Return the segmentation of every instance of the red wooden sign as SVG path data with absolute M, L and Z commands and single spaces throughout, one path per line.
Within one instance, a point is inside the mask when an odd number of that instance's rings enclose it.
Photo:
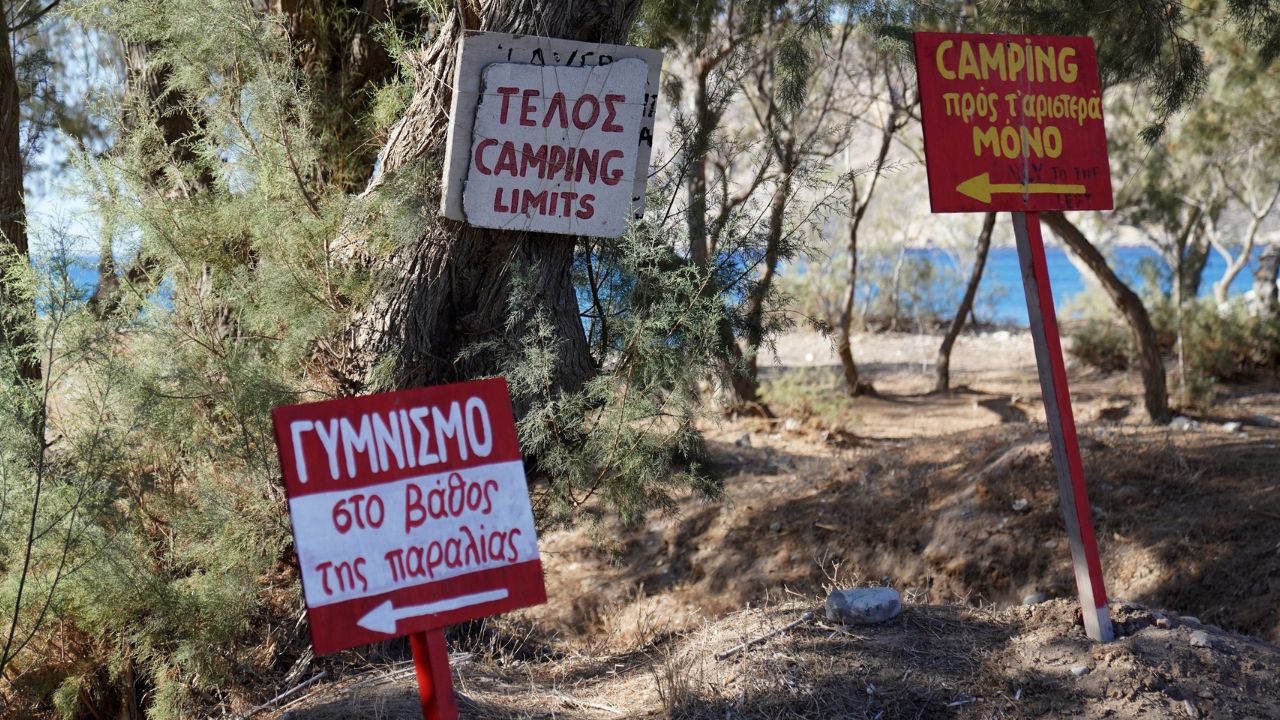
M 915 33 L 914 38 L 932 212 L 1103 210 L 1113 206 L 1097 60 L 1091 37 Z
M 315 652 L 322 654 L 545 602 L 545 591 L 532 515 L 506 382 L 496 379 L 276 408 L 273 419 Z

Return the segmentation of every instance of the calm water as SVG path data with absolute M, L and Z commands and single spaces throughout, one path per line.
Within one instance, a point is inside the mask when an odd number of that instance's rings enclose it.
M 1027 325 L 1027 312 L 1022 289 L 1017 253 L 1015 248 L 991 248 L 978 297 L 976 312 L 980 321 L 1023 326 Z M 1087 288 L 1082 275 L 1068 259 L 1066 251 L 1058 247 L 1046 247 L 1046 256 L 1055 302 L 1060 314 L 1066 317 L 1070 302 Z M 944 316 L 958 303 L 969 271 L 969 265 L 961 266 L 954 255 L 939 249 L 912 249 L 907 251 L 907 260 L 914 262 L 931 262 L 940 267 L 949 269 L 944 274 L 951 278 L 936 296 Z M 1111 248 L 1107 255 L 1114 269 L 1132 288 L 1141 293 L 1145 288 L 1143 264 L 1155 264 L 1163 270 L 1165 265 L 1154 250 L 1144 247 Z M 78 286 L 90 291 L 97 281 L 96 260 L 92 258 L 81 258 L 71 267 L 71 277 Z M 1210 296 L 1212 284 L 1220 278 L 1225 268 L 1225 261 L 1215 253 L 1211 253 L 1204 273 L 1201 290 L 1202 296 Z M 1232 296 L 1251 290 L 1257 256 L 1237 277 L 1231 287 Z
M 991 248 L 979 293 L 986 296 L 986 316 L 979 315 L 980 320 L 1027 325 L 1027 312 L 1016 248 Z M 1167 268 L 1156 251 L 1145 247 L 1111 248 L 1107 254 L 1112 268 L 1133 289 L 1141 295 L 1147 288 L 1142 267 L 1152 263 L 1160 268 L 1162 276 L 1167 275 Z M 1086 289 L 1085 279 L 1068 258 L 1066 251 L 1058 247 L 1046 247 L 1046 258 L 1056 307 L 1060 310 Z M 1212 296 L 1212 284 L 1220 279 L 1226 267 L 1225 261 L 1215 253 L 1211 253 L 1203 275 L 1200 291 L 1202 297 Z M 1230 291 L 1233 296 L 1251 290 L 1257 257 L 1256 252 L 1254 258 L 1233 281 Z M 955 260 L 939 249 L 913 251 L 934 261 L 955 264 Z M 966 266 L 961 270 L 967 273 L 970 267 Z M 956 294 L 958 301 L 962 286 Z

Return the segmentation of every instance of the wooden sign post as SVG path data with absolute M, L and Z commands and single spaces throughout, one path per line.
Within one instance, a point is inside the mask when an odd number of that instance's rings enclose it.
M 275 408 L 273 422 L 289 507 L 313 646 L 318 655 L 408 634 L 414 655 L 425 718 L 432 720 L 457 718 L 443 629 L 451 624 L 545 602 L 546 598 L 533 518 L 506 381 L 495 379 Z
M 1073 37 L 916 33 L 914 37 L 932 212 L 973 212 L 1008 211 L 1012 214 L 1032 334 L 1063 511 L 1086 631 L 1090 639 L 1105 642 L 1114 638 L 1081 459 L 1038 216 L 1039 211 L 1112 209 L 1113 203 L 1095 48 L 1090 37 Z

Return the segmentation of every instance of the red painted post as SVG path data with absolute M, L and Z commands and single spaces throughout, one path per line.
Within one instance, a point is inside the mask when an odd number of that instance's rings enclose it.
M 409 637 L 414 660 L 424 720 L 457 720 L 458 716 L 448 661 L 447 647 L 442 628 L 411 633 Z
M 1038 213 L 1012 213 L 1028 310 L 1053 454 L 1058 473 L 1060 495 L 1086 631 L 1089 637 L 1097 641 L 1108 642 L 1114 639 L 1107 597 L 1087 492 L 1071 403 Z

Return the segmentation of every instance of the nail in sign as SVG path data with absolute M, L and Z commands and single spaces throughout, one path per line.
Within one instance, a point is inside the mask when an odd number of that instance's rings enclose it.
M 273 418 L 315 652 L 322 654 L 545 602 L 546 598 L 535 530 L 507 387 L 502 378 L 276 408 Z
M 921 33 L 914 34 L 931 208 L 933 212 L 1085 210 L 1111 209 L 1113 205 L 1097 60 L 1093 42 L 1087 37 Z

